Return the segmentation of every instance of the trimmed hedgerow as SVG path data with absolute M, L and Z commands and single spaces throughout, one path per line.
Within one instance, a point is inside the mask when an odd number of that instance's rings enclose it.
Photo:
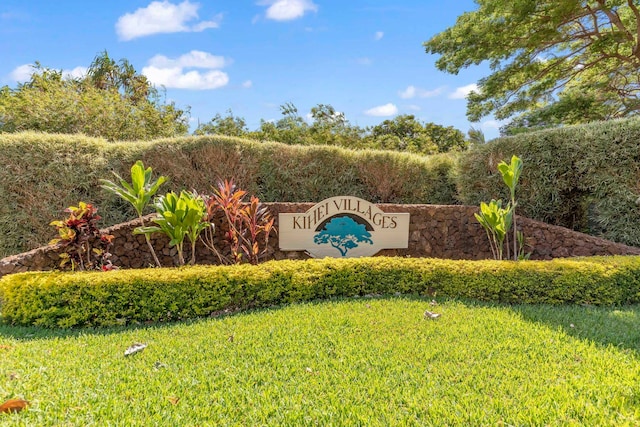
M 507 191 L 497 170 L 497 164 L 515 154 L 522 158 L 524 167 L 518 191 L 519 213 L 524 216 L 635 246 L 640 246 L 640 119 L 634 118 L 541 131 L 493 140 L 462 153 L 427 156 L 371 150 L 350 150 L 329 146 L 295 146 L 218 136 L 186 137 L 140 142 L 110 143 L 104 140 L 76 135 L 52 135 L 36 133 L 0 134 L 0 250 L 0 258 L 46 244 L 55 234 L 49 222 L 60 217 L 63 208 L 84 201 L 98 207 L 105 227 L 134 218 L 136 213 L 125 202 L 101 189 L 99 179 L 111 179 L 111 170 L 128 177 L 130 166 L 139 159 L 170 180 L 160 191 L 192 189 L 208 193 L 219 179 L 233 178 L 237 185 L 267 202 L 315 202 L 338 195 L 352 195 L 377 203 L 477 204 L 496 198 L 508 199 Z
M 89 272 L 75 273 L 53 272 L 23 273 L 5 276 L 0 281 L 1 314 L 4 321 L 15 325 L 34 325 L 48 327 L 107 326 L 140 322 L 159 322 L 206 316 L 224 310 L 236 310 L 320 299 L 371 294 L 423 294 L 511 303 L 540 303 L 553 304 L 576 303 L 600 305 L 626 304 L 640 301 L 640 257 L 612 257 L 519 262 L 501 261 L 463 261 L 428 259 L 374 257 L 355 259 L 333 259 L 268 262 L 260 265 L 218 266 L 197 266 L 174 269 L 123 270 L 106 273 Z
M 413 154 L 367 150 L 358 151 L 328 146 L 293 146 L 276 143 L 266 143 L 222 136 L 183 137 L 151 141 L 111 143 L 105 140 L 77 135 L 56 135 L 36 133 L 0 134 L 0 229 L 0 257 L 25 251 L 45 244 L 55 236 L 55 230 L 47 224 L 60 217 L 63 209 L 83 201 L 98 206 L 102 228 L 132 219 L 137 216 L 131 207 L 116 196 L 100 188 L 100 179 L 112 179 L 112 170 L 124 177 L 128 176 L 131 165 L 140 159 L 158 175 L 165 175 L 170 179 L 161 189 L 161 193 L 185 189 L 209 193 L 219 180 L 232 179 L 241 188 L 267 202 L 315 202 L 338 195 L 351 195 L 382 203 L 418 203 L 447 204 L 455 200 L 455 182 L 452 174 L 455 164 L 455 154 L 440 154 L 426 157 Z
M 562 226 L 632 246 L 640 246 L 640 211 L 638 207 L 640 192 L 640 119 L 632 118 L 552 129 L 496 139 L 487 144 L 476 146 L 459 157 L 458 197 L 462 203 L 472 205 L 495 198 L 508 199 L 508 192 L 497 170 L 497 164 L 516 155 L 522 158 L 524 165 L 517 196 L 519 214 L 551 224 Z

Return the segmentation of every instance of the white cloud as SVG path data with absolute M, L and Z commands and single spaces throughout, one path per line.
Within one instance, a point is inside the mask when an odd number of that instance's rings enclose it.
M 356 63 L 360 65 L 367 66 L 371 65 L 373 62 L 370 58 L 366 57 L 359 57 L 361 58 L 356 58 Z
M 311 0 L 263 0 L 257 4 L 264 5 L 269 5 L 266 12 L 266 18 L 278 21 L 286 21 L 301 18 L 307 12 L 315 12 L 318 10 L 318 6 Z
M 247 88 L 247 89 L 252 87 L 253 85 L 252 81 L 250 80 L 248 80 L 244 82 L 243 81 L 242 86 L 243 88 Z
M 191 29 L 192 32 L 201 32 L 207 29 L 214 28 L 218 28 L 220 24 L 220 22 L 222 18 L 222 14 L 219 14 L 215 16 L 215 20 L 209 21 L 202 21 L 192 26 Z
M 150 66 L 143 68 L 142 73 L 148 78 L 151 83 L 169 88 L 188 89 L 199 90 L 216 89 L 224 86 L 228 83 L 229 79 L 227 74 L 219 70 L 214 70 L 206 72 L 192 71 L 185 72 L 182 68 L 177 67 L 171 68 L 159 68 Z
M 163 55 L 157 55 L 153 57 L 148 61 L 148 65 L 142 69 L 142 73 L 147 77 L 152 84 L 164 86 L 168 88 L 188 89 L 197 90 L 207 90 L 220 88 L 228 84 L 229 78 L 225 72 L 218 70 L 226 65 L 229 61 L 223 57 L 213 55 L 209 53 L 195 50 L 174 59 L 169 58 Z M 209 71 L 187 70 L 191 68 L 201 68 Z
M 416 96 L 416 88 L 417 87 L 409 85 L 404 91 L 400 91 L 398 92 L 399 96 L 403 99 L 408 99 L 412 98 Z
M 25 82 L 31 79 L 32 75 L 36 70 L 32 64 L 24 64 L 15 68 L 9 75 L 11 79 L 17 82 Z M 62 70 L 63 77 L 68 78 L 81 78 L 85 76 L 89 68 L 85 67 L 78 66 L 70 70 Z
M 481 125 L 482 130 L 488 130 L 492 129 L 499 130 L 501 126 L 501 123 L 495 120 L 489 120 L 482 122 Z
M 381 40 L 384 36 L 384 32 L 380 31 L 377 31 L 374 36 L 374 38 L 376 41 Z
M 398 109 L 395 105 L 391 103 L 387 103 L 387 104 L 375 107 L 365 111 L 364 113 L 369 116 L 381 117 L 392 116 L 398 114 Z
M 407 109 L 415 111 L 420 111 L 421 109 L 421 107 L 417 105 L 411 104 L 412 105 L 407 105 Z
M 34 71 L 33 64 L 24 64 L 15 68 L 10 74 L 11 79 L 17 82 L 24 82 L 29 80 Z
M 405 90 L 397 92 L 402 99 L 410 99 L 415 97 L 424 98 L 433 97 L 441 94 L 444 89 L 443 87 L 437 88 L 433 90 L 427 90 L 410 85 Z
M 228 65 L 228 60 L 221 56 L 216 56 L 206 52 L 193 50 L 188 53 L 182 55 L 176 59 L 171 59 L 163 55 L 156 55 L 149 60 L 149 65 L 161 68 L 181 67 L 182 68 L 200 68 L 213 69 L 222 68 L 226 65 Z
M 456 88 L 456 90 L 452 93 L 449 96 L 450 99 L 466 99 L 468 95 L 472 92 L 477 92 L 478 88 L 477 84 L 473 83 L 468 85 Z
M 64 77 L 78 78 L 82 78 L 86 76 L 88 69 L 87 67 L 77 66 L 79 67 L 76 67 L 71 70 L 63 70 L 62 73 Z
M 199 32 L 209 28 L 217 28 L 222 18 L 222 15 L 217 15 L 214 20 L 197 22 L 191 25 L 187 24 L 191 21 L 198 18 L 198 10 L 200 5 L 196 3 L 191 3 L 187 0 L 176 5 L 166 0 L 162 1 L 153 1 L 145 8 L 139 8 L 135 12 L 126 14 L 120 17 L 115 25 L 116 31 L 120 39 L 125 41 L 144 36 L 160 33 L 191 32 Z

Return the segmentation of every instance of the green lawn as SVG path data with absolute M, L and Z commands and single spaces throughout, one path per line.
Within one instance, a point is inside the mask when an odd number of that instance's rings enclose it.
M 364 298 L 283 307 L 179 324 L 122 329 L 58 331 L 0 326 L 0 402 L 17 396 L 32 401 L 28 411 L 0 416 L 0 425 L 41 426 L 97 426 L 318 425 L 322 426 L 377 425 L 640 425 L 640 306 L 617 308 L 526 306 L 495 306 L 456 301 L 440 301 L 437 306 L 418 298 Z M 136 341 L 149 344 L 143 352 L 124 358 L 123 351 Z M 424 320 L 425 308 L 443 314 L 438 320 Z

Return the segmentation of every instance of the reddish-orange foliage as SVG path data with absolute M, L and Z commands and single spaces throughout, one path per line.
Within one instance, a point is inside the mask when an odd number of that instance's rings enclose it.
M 28 401 L 20 399 L 12 399 L 3 403 L 0 407 L 0 413 L 4 413 L 19 412 L 24 409 L 29 405 Z

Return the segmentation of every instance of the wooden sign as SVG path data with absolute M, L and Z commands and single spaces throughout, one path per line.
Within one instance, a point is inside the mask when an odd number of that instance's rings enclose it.
M 338 196 L 321 201 L 304 213 L 279 213 L 279 248 L 284 251 L 307 251 L 312 257 L 354 257 L 371 256 L 383 249 L 408 248 L 409 231 L 409 213 L 386 213 L 372 203 L 359 198 L 347 196 Z

